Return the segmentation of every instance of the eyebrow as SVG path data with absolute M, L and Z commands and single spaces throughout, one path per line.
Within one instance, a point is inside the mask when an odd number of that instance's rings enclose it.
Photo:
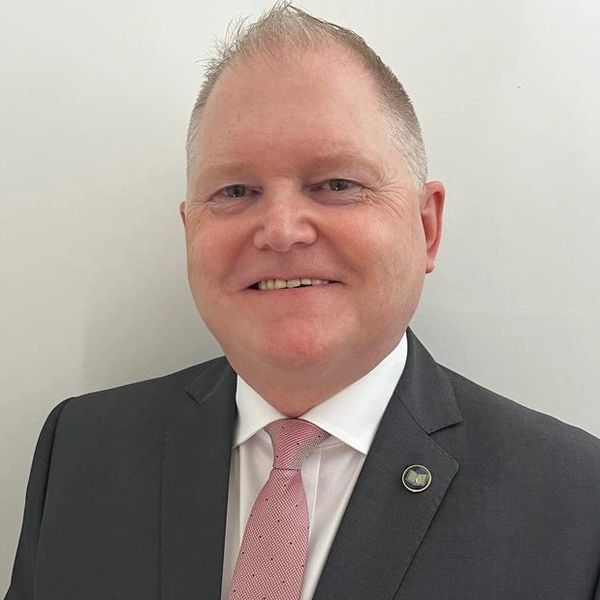
M 316 153 L 300 165 L 300 172 L 305 173 L 319 172 L 343 168 L 358 169 L 379 180 L 382 174 L 381 168 L 373 161 L 361 153 L 338 152 L 334 153 L 320 154 Z M 200 162 L 198 170 L 199 178 L 205 180 L 226 178 L 248 174 L 254 169 L 249 161 L 233 160 L 220 162 Z
M 363 170 L 373 177 L 377 178 L 381 177 L 381 169 L 376 162 L 372 160 L 362 153 L 329 153 L 321 156 L 317 155 L 311 158 L 306 167 L 309 171 L 326 171 L 332 169 L 342 168 L 346 167 Z

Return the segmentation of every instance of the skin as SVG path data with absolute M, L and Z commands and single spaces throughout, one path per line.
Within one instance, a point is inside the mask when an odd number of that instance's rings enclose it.
M 199 128 L 197 157 L 180 210 L 185 230 L 190 288 L 200 313 L 235 370 L 272 405 L 291 418 L 299 416 L 369 372 L 398 344 L 417 306 L 426 273 L 432 272 L 440 238 L 445 188 L 438 182 L 430 182 L 420 189 L 415 188 L 403 159 L 394 145 L 379 107 L 379 97 L 371 77 L 340 49 L 328 48 L 275 62 L 261 57 L 230 66 L 218 81 L 209 98 Z M 337 282 L 326 285 L 276 291 L 257 291 L 247 287 L 263 278 L 315 277 Z

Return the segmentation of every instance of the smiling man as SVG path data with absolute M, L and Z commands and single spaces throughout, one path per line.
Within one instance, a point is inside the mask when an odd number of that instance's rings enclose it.
M 272 405 L 288 416 L 299 416 L 368 373 L 398 345 L 417 306 L 425 273 L 432 270 L 440 238 L 444 191 L 441 183 L 416 181 L 398 148 L 389 121 L 395 118 L 380 97 L 377 81 L 346 48 L 332 45 L 326 51 L 302 47 L 284 61 L 261 53 L 234 60 L 219 78 L 201 110 L 197 110 L 187 200 L 181 207 L 186 232 L 190 283 L 198 308 L 236 372 Z M 401 108 L 411 111 L 407 98 Z
M 292 600 L 491 599 L 600 600 L 600 442 L 582 431 L 503 399 L 437 364 L 408 328 L 420 297 L 425 275 L 433 270 L 441 232 L 444 189 L 440 182 L 426 182 L 426 162 L 419 126 L 410 101 L 395 77 L 358 35 L 281 3 L 255 24 L 238 31 L 210 66 L 188 128 L 188 193 L 180 208 L 186 239 L 190 287 L 201 315 L 226 356 L 161 378 L 66 400 L 52 412 L 40 436 L 28 489 L 25 516 L 8 600 L 147 600 Z

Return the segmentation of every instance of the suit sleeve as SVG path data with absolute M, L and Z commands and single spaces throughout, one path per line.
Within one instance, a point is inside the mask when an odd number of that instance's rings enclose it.
M 24 516 L 10 585 L 5 600 L 33 600 L 33 591 L 38 544 L 44 508 L 47 483 L 56 428 L 62 409 L 69 400 L 65 400 L 54 408 L 46 420 L 39 437 L 35 451 L 26 493 Z

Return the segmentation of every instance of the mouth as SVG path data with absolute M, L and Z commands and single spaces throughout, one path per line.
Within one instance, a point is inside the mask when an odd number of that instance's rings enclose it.
M 290 289 L 305 287 L 329 285 L 329 284 L 338 283 L 337 281 L 306 277 L 300 277 L 302 278 L 284 279 L 266 279 L 258 281 L 251 285 L 248 289 L 251 289 L 264 291 Z

